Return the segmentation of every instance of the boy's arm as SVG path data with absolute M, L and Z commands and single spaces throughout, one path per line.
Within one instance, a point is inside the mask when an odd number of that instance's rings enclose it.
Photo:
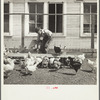
M 40 40 L 40 36 L 38 34 L 37 41 L 37 50 L 39 45 Z
M 52 39 L 52 35 L 50 36 L 49 37 L 49 38 L 45 45 L 45 47 L 48 47 L 49 44 Z

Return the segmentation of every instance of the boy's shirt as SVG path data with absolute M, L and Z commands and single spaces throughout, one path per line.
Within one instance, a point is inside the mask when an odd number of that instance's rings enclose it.
M 52 36 L 52 32 L 46 29 L 42 29 L 40 30 L 41 34 L 40 36 L 44 36 L 42 37 L 47 36 Z

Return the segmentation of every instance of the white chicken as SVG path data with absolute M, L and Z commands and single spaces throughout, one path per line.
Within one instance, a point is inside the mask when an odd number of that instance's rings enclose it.
M 85 54 L 81 54 L 83 55 L 78 55 L 78 59 L 79 57 L 83 62 L 85 59 Z
M 36 58 L 32 56 L 33 55 L 29 52 L 27 57 L 25 57 L 25 65 L 34 65 L 36 61 Z
M 37 57 L 36 59 L 38 63 L 41 63 L 42 62 L 42 58 L 41 57 Z
M 94 61 L 90 61 L 92 60 L 87 59 L 89 65 L 92 65 L 94 67 L 98 67 L 96 66 L 97 64 L 97 59 Z
M 53 63 L 55 59 L 53 56 L 51 59 L 50 57 L 49 63 L 52 64 L 53 64 Z
M 16 60 L 11 60 L 8 64 L 4 64 L 3 66 L 4 74 L 4 78 L 7 78 L 10 74 L 10 73 L 14 68 L 14 64 L 15 66 L 14 61 Z
M 42 61 L 42 66 L 43 68 L 47 68 L 49 64 L 49 58 L 46 56 L 45 56 Z
M 97 59 L 94 61 L 89 60 L 91 59 L 87 59 L 87 61 L 89 65 L 89 66 L 92 70 L 90 71 L 95 71 L 95 69 L 97 66 Z
M 12 60 L 13 59 L 8 58 L 4 58 L 4 64 L 10 64 Z
M 36 69 L 38 64 L 42 62 L 42 59 L 38 57 L 38 58 L 32 56 L 30 52 L 29 52 L 27 57 L 25 57 L 25 59 L 24 63 L 21 64 L 24 66 L 22 69 L 21 73 L 25 74 L 29 75 L 27 74 L 32 75 L 32 71 L 33 73 Z M 23 73 L 23 68 L 25 69 Z
M 14 68 L 14 64 L 15 66 L 14 61 L 16 60 L 11 60 L 8 64 L 4 64 L 4 72 L 5 72 L 9 70 L 13 70 Z
M 29 71 L 34 72 L 36 70 L 37 66 L 39 63 L 40 62 L 37 62 L 33 65 L 27 65 L 25 68 Z
M 78 55 L 76 58 L 78 59 L 81 64 L 82 64 L 85 59 L 85 54 L 81 54 L 83 55 Z

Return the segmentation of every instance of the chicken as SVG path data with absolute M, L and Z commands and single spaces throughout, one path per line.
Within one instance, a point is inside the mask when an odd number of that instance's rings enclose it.
M 33 55 L 29 52 L 28 51 L 28 55 L 29 56 L 25 57 L 25 65 L 34 65 L 36 61 L 36 58 L 32 56 Z
M 59 46 L 54 46 L 54 50 L 56 54 L 59 54 L 63 52 L 66 46 L 65 45 L 63 49 L 62 50 L 61 45 Z
M 51 59 L 50 57 L 49 64 L 52 65 L 55 59 L 53 56 Z
M 28 56 L 26 57 L 31 58 L 32 56 L 32 55 L 29 51 L 28 54 Z
M 25 65 L 34 65 L 34 64 L 36 61 L 30 58 L 26 58 L 25 61 Z
M 46 56 L 45 56 L 42 61 L 42 66 L 43 68 L 47 68 L 49 65 L 49 58 Z
M 42 58 L 41 57 L 37 57 L 36 59 L 38 63 L 41 63 L 42 62 Z
M 95 69 L 97 66 L 97 59 L 94 61 L 89 60 L 91 59 L 87 59 L 87 61 L 89 65 L 89 67 L 90 67 L 92 72 L 96 70 Z
M 61 64 L 60 60 L 59 62 L 60 58 L 55 58 L 55 60 L 53 62 L 53 67 L 57 69 L 60 69 L 61 68 Z
M 76 72 L 77 74 L 77 72 L 81 67 L 82 64 L 81 64 L 79 60 L 71 57 L 68 57 L 68 58 L 70 61 L 70 65 Z
M 26 67 L 26 65 L 25 61 L 20 61 L 20 66 L 22 69 Z
M 34 72 L 36 70 L 37 66 L 39 63 L 40 62 L 37 62 L 33 65 L 28 65 L 24 68 L 28 69 L 28 71 Z
M 11 60 L 8 64 L 4 64 L 4 72 L 8 70 L 13 70 L 14 68 L 14 64 L 15 66 L 14 61 L 16 60 Z
M 4 73 L 4 77 L 8 78 L 6 77 L 8 77 L 10 72 L 14 69 L 14 64 L 15 66 L 14 61 L 16 60 L 11 60 L 8 64 L 4 64 L 3 67 Z
M 60 61 L 64 66 L 70 66 L 70 59 L 69 61 L 68 57 L 63 57 L 65 58 L 60 58 L 59 62 Z
M 41 58 L 34 58 L 35 61 L 34 61 L 30 58 L 25 58 L 27 59 L 23 62 L 21 62 L 21 73 L 24 75 L 32 75 L 32 71 L 33 73 L 37 68 L 38 64 L 41 63 L 42 59 L 41 61 Z
M 76 56 L 80 59 L 81 63 L 85 60 L 85 54 L 80 55 Z
M 54 46 L 54 49 L 55 53 L 60 53 L 61 51 L 61 45 L 60 47 L 58 46 Z
M 42 58 L 41 57 L 37 57 L 36 59 L 39 64 L 37 66 L 39 69 L 42 65 Z
M 12 60 L 13 59 L 8 58 L 4 58 L 4 64 L 10 64 Z

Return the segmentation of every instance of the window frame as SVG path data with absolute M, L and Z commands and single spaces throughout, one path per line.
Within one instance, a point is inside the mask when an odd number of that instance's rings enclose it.
M 63 33 L 63 15 L 64 17 L 63 12 L 64 12 L 63 9 L 63 2 L 49 2 L 48 5 L 48 29 L 49 27 L 49 4 L 54 4 L 55 6 L 55 14 L 54 12 L 55 20 L 55 28 L 58 28 L 57 27 L 57 24 L 56 26 L 57 20 L 57 14 L 56 16 L 57 12 L 57 10 L 56 12 L 57 8 L 56 10 L 57 4 L 62 4 L 62 13 L 59 14 L 62 14 L 62 32 L 57 32 L 57 31 L 57 29 L 54 30 L 56 31 L 56 32 L 54 32 L 52 33 L 56 36 L 62 35 Z
M 34 21 L 37 23 L 34 23 L 35 27 L 37 27 L 38 24 L 37 18 L 38 18 L 39 15 L 38 14 L 41 14 L 37 12 L 37 6 L 38 4 L 42 4 L 43 8 L 42 10 L 43 11 L 42 14 L 44 13 L 44 3 L 38 2 L 38 3 L 37 2 L 36 3 L 33 3 L 35 7 L 35 15 L 34 16 L 35 17 L 35 20 Z M 29 18 L 29 24 L 32 24 L 33 23 L 33 20 Z M 42 24 L 42 25 L 45 24 L 43 23 L 44 22 L 44 19 L 42 18 L 42 23 L 39 23 Z M 30 4 L 32 4 L 32 3 L 28 3 L 28 6 L 30 8 Z M 30 31 L 30 29 L 29 29 L 29 33 L 35 33 Z M 44 15 L 41 15 L 43 17 Z M 37 14 L 37 15 L 36 14 Z M 30 16 L 29 16 L 30 17 Z M 30 26 L 29 27 L 30 27 Z
M 40 2 L 39 3 L 43 3 L 43 7 L 44 9 L 43 13 L 47 15 L 44 15 L 43 18 L 43 27 L 44 29 L 48 29 L 49 25 L 48 27 L 49 14 L 48 16 L 49 13 L 48 11 L 49 9 L 49 4 L 47 3 L 62 3 L 63 5 L 63 12 L 62 10 L 63 14 L 66 14 L 67 10 L 67 2 L 62 2 L 64 3 L 60 2 Z M 62 15 L 63 19 L 62 20 L 63 24 L 62 25 L 63 27 L 62 28 L 63 32 L 60 34 L 56 33 L 58 34 L 53 33 L 53 36 L 56 37 L 62 37 L 60 36 L 65 37 L 66 35 L 67 30 L 66 32 L 67 19 L 65 15 Z M 34 32 L 30 33 L 29 30 L 29 15 L 25 15 L 25 36 L 32 36 L 37 37 L 37 34 Z M 29 2 L 25 2 L 25 13 L 29 13 L 28 4 L 29 3 L 38 3 L 38 2 L 31 2 L 27 1 Z
M 9 32 L 4 32 L 4 37 L 5 36 L 12 36 L 13 34 L 13 15 L 9 15 Z M 9 2 L 4 2 L 4 4 L 9 4 L 9 13 L 13 13 L 13 3 L 11 2 L 7 3 Z M 2 30 L 4 31 L 4 29 Z M 3 13 L 4 13 L 4 12 L 3 11 Z M 4 19 L 3 18 L 3 20 L 4 20 Z M 3 25 L 4 25 L 4 24 L 3 23 Z
M 84 25 L 84 15 L 81 15 L 81 16 L 80 20 L 81 18 L 80 28 L 81 26 L 80 31 L 80 37 L 91 37 L 91 33 L 84 33 L 84 29 L 83 31 Z M 92 2 L 94 1 L 89 1 L 85 2 L 81 2 L 81 14 L 84 14 L 84 3 L 92 3 L 90 4 L 95 3 L 97 4 L 97 2 L 96 1 Z M 94 34 L 94 37 L 97 37 L 97 34 Z
M 30 32 L 29 29 L 29 23 L 30 23 L 29 19 L 29 15 L 25 15 L 25 36 L 37 36 L 37 33 L 35 32 Z M 44 2 L 25 2 L 25 13 L 29 13 L 29 3 L 43 3 L 43 13 L 44 15 L 44 6 L 45 8 Z M 43 28 L 44 28 L 45 19 L 43 15 Z

